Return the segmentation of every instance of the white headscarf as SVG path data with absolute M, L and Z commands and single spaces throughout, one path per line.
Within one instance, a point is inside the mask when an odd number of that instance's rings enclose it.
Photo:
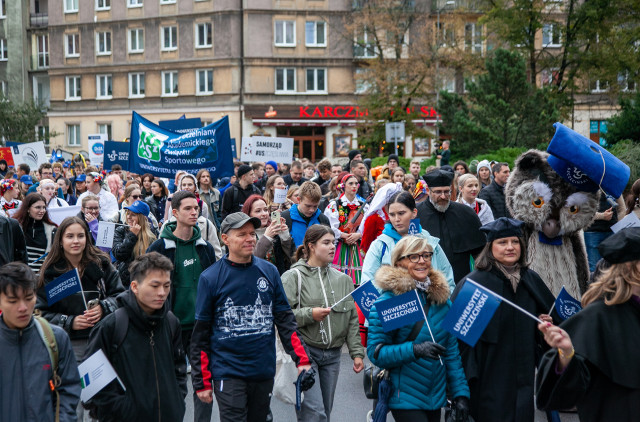
M 399 181 L 395 183 L 389 183 L 384 186 L 378 190 L 373 199 L 361 222 L 359 229 L 359 232 L 363 233 L 365 221 L 368 217 L 374 213 L 377 213 L 384 219 L 383 207 L 387 204 L 389 200 L 394 194 L 403 190 L 402 185 Z

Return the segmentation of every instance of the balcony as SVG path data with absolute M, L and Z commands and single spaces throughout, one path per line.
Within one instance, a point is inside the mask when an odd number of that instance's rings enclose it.
M 47 27 L 48 25 L 48 13 L 31 13 L 30 16 L 30 24 L 32 28 L 38 28 Z
M 480 12 L 482 9 L 482 0 L 434 0 L 432 3 L 433 10 L 431 11 L 435 14 L 438 9 L 442 13 L 457 11 L 462 12 Z

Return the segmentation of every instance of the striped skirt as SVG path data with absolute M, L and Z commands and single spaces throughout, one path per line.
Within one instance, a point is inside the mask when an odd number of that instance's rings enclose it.
M 349 245 L 339 240 L 337 247 L 332 266 L 339 271 L 348 275 L 356 286 L 360 286 L 362 267 L 362 258 L 360 254 L 360 242 L 353 245 Z

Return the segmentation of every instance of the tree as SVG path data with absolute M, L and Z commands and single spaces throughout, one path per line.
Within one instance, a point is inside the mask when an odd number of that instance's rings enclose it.
M 565 95 L 556 93 L 548 88 L 539 89 L 527 82 L 527 76 L 525 60 L 519 53 L 498 48 L 493 55 L 486 60 L 486 73 L 477 77 L 477 82 L 467 81 L 468 95 L 466 99 L 457 94 L 442 92 L 438 108 L 442 115 L 441 133 L 451 137 L 455 143 L 452 149 L 457 155 L 468 157 L 505 147 L 521 147 L 534 148 L 540 143 L 550 140 L 554 131 L 552 123 L 562 120 L 567 111 Z
M 46 109 L 32 101 L 18 104 L 3 98 L 0 102 L 0 138 L 10 141 L 17 142 L 31 142 L 38 139 L 38 135 L 36 131 L 36 126 L 43 120 L 46 115 Z
M 605 140 L 610 144 L 615 144 L 620 141 L 628 139 L 636 143 L 640 144 L 640 93 L 637 93 L 634 98 L 621 98 L 620 103 L 621 111 L 609 119 L 608 118 L 607 131 L 604 135 Z

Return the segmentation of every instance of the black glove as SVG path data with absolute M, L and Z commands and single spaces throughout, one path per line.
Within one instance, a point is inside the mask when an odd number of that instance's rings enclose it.
M 444 354 L 446 352 L 446 348 L 436 343 L 429 341 L 422 342 L 424 343 L 413 344 L 413 350 L 415 358 L 420 358 L 439 359 L 440 355 Z
M 301 372 L 294 384 L 296 387 L 296 405 L 295 403 L 296 410 L 301 411 L 301 393 L 310 389 L 314 385 L 315 381 L 315 376 L 316 372 L 312 367 L 308 371 L 304 370 Z
M 468 398 L 463 396 L 459 396 L 453 400 L 454 416 L 454 422 L 467 422 L 469 415 L 469 410 L 470 404 Z

